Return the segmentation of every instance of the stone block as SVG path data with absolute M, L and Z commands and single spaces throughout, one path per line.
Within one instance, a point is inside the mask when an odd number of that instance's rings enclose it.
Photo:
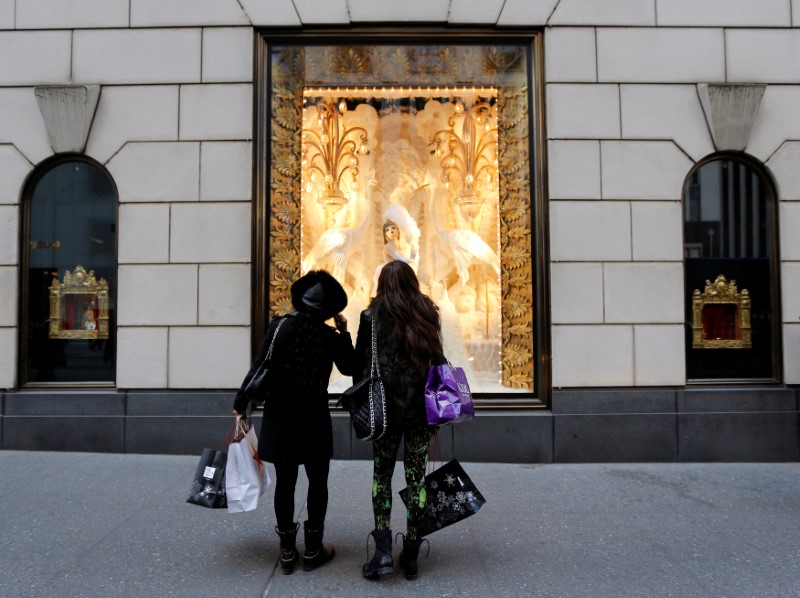
M 656 16 L 655 0 L 561 0 L 549 20 L 548 25 L 607 25 L 652 26 L 656 24 L 655 20 Z
M 0 30 L 14 29 L 15 13 L 15 6 L 16 0 L 0 0 Z
M 251 207 L 249 203 L 204 203 L 202 204 L 174 204 L 171 209 L 171 240 L 170 255 L 172 263 L 183 262 L 197 263 L 202 262 L 232 262 L 245 263 L 250 261 L 251 255 L 250 239 L 251 227 Z
M 249 21 L 240 4 L 235 0 L 172 0 L 166 3 L 161 0 L 131 0 L 130 21 L 131 27 L 154 27 L 212 25 L 219 26 L 226 25 L 249 25 Z
M 554 387 L 591 387 L 632 386 L 634 381 L 633 326 L 617 325 L 553 325 L 552 330 L 552 371 Z
M 694 27 L 706 26 L 721 27 L 791 27 L 789 5 L 783 0 L 765 0 L 755 3 L 749 0 L 658 0 L 658 12 L 657 25 L 667 27 L 683 26 Z
M 17 2 L 16 13 L 16 29 L 62 29 L 127 27 L 129 23 L 129 0 L 82 0 L 78 2 L 65 2 L 61 0 L 36 0 L 38 1 Z
M 250 293 L 251 271 L 250 265 L 244 264 L 205 265 L 199 266 L 198 313 L 198 323 L 202 325 L 250 325 Z
M 777 84 L 800 83 L 800 30 L 794 29 L 781 30 L 771 29 L 728 29 L 726 33 L 727 69 L 727 82 L 732 83 L 762 83 Z
M 716 413 L 797 411 L 798 407 L 797 391 L 793 389 L 763 387 L 765 388 L 728 388 L 692 389 L 678 390 L 677 395 L 677 408 L 679 413 Z
M 503 413 L 479 412 L 474 420 L 451 426 L 453 435 L 453 455 L 462 462 L 547 463 L 553 462 L 553 417 L 549 412 L 539 412 Z
M 601 146 L 601 159 L 602 193 L 604 199 L 681 199 L 684 181 L 694 163 L 671 141 L 602 141 Z
M 119 293 L 118 298 L 118 326 L 126 326 L 192 325 L 197 323 L 197 265 L 121 265 L 118 270 Z
M 597 323 L 603 323 L 603 274 L 602 263 L 576 263 L 560 262 L 551 264 L 551 298 L 552 322 L 558 324 Z
M 203 30 L 202 47 L 202 79 L 203 83 L 214 82 L 249 82 L 253 80 L 253 29 L 248 26 L 238 28 L 208 28 Z
M 23 88 L 8 88 L 0 89 L 0 114 L 4 115 L 3 124 L 0 128 L 0 143 L 6 143 L 13 144 L 17 150 L 32 164 L 36 164 L 52 154 L 52 150 L 42 116 L 36 100 L 33 88 L 21 87 Z M 21 189 L 17 188 L 15 196 L 19 195 Z
M 548 160 L 549 175 L 548 186 L 550 200 L 569 199 L 600 199 L 601 195 L 600 168 L 600 142 L 592 140 L 588 141 L 580 140 L 551 140 L 548 144 L 549 151 Z M 580 176 L 575 175 L 580 172 Z
M 178 86 L 105 86 L 102 91 L 85 152 L 99 161 L 104 163 L 128 141 L 176 141 L 178 134 Z
M 79 30 L 74 32 L 72 67 L 72 76 L 75 83 L 110 84 L 133 84 L 182 83 L 199 82 L 201 73 L 201 31 L 197 29 L 165 29 L 144 30 Z
M 0 64 L 0 86 L 16 86 L 59 84 L 71 83 L 72 31 L 6 31 L 0 33 L 0 56 L 6 57 Z
M 187 86 L 182 87 L 180 101 L 180 140 L 246 140 L 252 138 L 252 84 L 210 84 L 209 85 Z
M 645 85 L 621 85 L 620 89 L 622 137 L 626 139 L 671 139 L 694 160 L 698 160 L 715 151 L 695 85 Z
M 248 142 L 205 142 L 201 144 L 200 173 L 200 199 L 211 201 L 250 201 L 252 196 L 252 144 Z
M 619 87 L 615 85 L 581 84 L 547 84 L 546 89 L 548 112 L 548 137 L 553 138 L 578 138 L 615 139 L 620 137 Z
M 135 263 L 167 263 L 169 259 L 169 206 L 165 204 L 121 204 L 119 208 L 118 264 Z
M 3 349 L 0 352 L 0 389 L 16 388 L 17 382 L 17 328 L 0 328 L 0 345 Z
M 798 359 L 800 355 L 800 324 L 783 324 L 783 360 L 784 382 L 787 384 L 800 384 L 800 368 L 797 367 Z
M 766 462 L 797 461 L 800 457 L 798 446 L 798 416 L 796 412 L 747 413 L 678 413 L 678 461 L 683 462 Z
M 200 148 L 199 143 L 173 142 L 138 142 L 125 145 L 108 164 L 109 171 L 115 179 L 121 202 L 186 201 L 196 201 L 199 197 L 199 180 Z
M 369 0 L 339 0 L 327 3 L 323 0 L 304 0 L 301 4 L 302 10 L 295 1 L 302 23 L 308 23 L 307 18 L 313 18 L 311 14 L 314 10 L 321 10 L 325 4 L 334 5 L 324 10 L 331 13 L 333 18 L 343 10 L 349 13 L 349 19 L 344 21 L 328 21 L 333 23 L 338 22 L 408 22 L 412 21 L 433 23 L 434 22 L 447 22 L 450 0 L 407 0 L 402 3 L 379 3 Z
M 116 382 L 117 388 L 166 388 L 168 383 L 167 370 L 167 361 L 168 329 L 164 327 L 118 327 L 117 332 L 117 361 Z
M 554 415 L 582 415 L 637 414 L 674 414 L 676 405 L 676 393 L 674 389 L 632 388 L 619 388 L 617 389 L 574 389 L 554 390 L 552 400 L 552 411 Z
M 226 450 L 226 435 L 233 418 L 229 411 L 223 416 L 195 416 L 187 412 L 179 416 L 163 416 L 159 417 L 143 416 L 128 416 L 125 420 L 125 452 L 144 454 L 180 454 L 200 456 L 204 448 L 211 448 L 217 450 Z M 190 472 L 188 485 L 192 481 Z
M 767 85 L 751 133 L 746 150 L 750 154 L 764 162 L 787 140 L 800 139 L 800 86 Z
M 344 412 L 338 412 L 334 411 L 331 415 L 332 424 L 333 446 L 333 459 L 348 460 L 352 458 L 351 434 L 351 427 L 349 415 Z
M 75 416 L 36 416 L 14 416 L 4 415 L 3 420 L 3 450 L 29 450 L 124 453 L 124 436 L 125 418 L 121 416 L 97 416 L 93 417 Z
M 677 201 L 671 202 L 660 202 L 647 201 L 643 202 L 632 202 L 631 207 L 633 254 L 633 261 L 682 261 L 683 225 L 682 203 Z
M 0 266 L 0 327 L 15 327 L 17 324 L 17 308 L 19 292 L 18 283 L 18 271 L 16 266 Z
M 448 17 L 448 24 L 489 24 L 493 25 L 497 23 L 503 9 L 509 2 L 506 0 L 485 0 L 477 4 L 471 0 L 451 0 Z
M 18 204 L 24 181 L 31 169 L 31 165 L 19 151 L 11 145 L 0 145 L 0 204 Z
M 792 202 L 779 202 L 779 211 L 780 225 L 782 233 L 780 236 L 780 244 L 781 258 L 784 260 L 800 260 L 800 227 L 800 203 Z
M 684 385 L 686 381 L 685 329 L 683 325 L 634 325 L 634 381 L 637 386 L 657 386 Z
M 610 323 L 684 323 L 683 268 L 680 262 L 674 263 L 604 263 L 604 300 L 605 322 Z
M 250 347 L 250 329 L 246 327 L 188 327 L 184 328 L 171 328 L 169 335 L 169 388 L 226 389 L 239 388 L 251 362 Z
M 544 26 L 552 13 L 554 7 L 558 0 L 540 0 L 536 2 L 530 2 L 530 0 L 506 0 L 503 4 L 502 10 L 497 21 L 497 25 L 504 26 Z
M 60 390 L 44 392 L 22 392 L 6 393 L 5 400 L 5 415 L 34 417 L 45 416 L 80 416 L 91 418 L 98 416 L 125 416 L 125 394 L 115 391 L 68 391 Z
M 610 27 L 597 30 L 598 81 L 605 82 L 670 83 L 725 82 L 725 45 L 723 29 L 685 28 L 620 28 Z
M 18 261 L 19 229 L 19 208 L 15 205 L 4 206 L 0 204 L 0 265 L 17 265 Z
M 782 317 L 784 322 L 788 323 L 792 323 L 800 321 L 800 262 L 783 262 L 781 265 L 781 283 L 782 305 Z
M 800 169 L 796 167 L 800 162 L 800 142 L 790 142 L 783 144 L 768 161 L 766 165 L 771 171 L 776 183 L 778 196 L 782 201 L 790 200 L 795 201 L 800 200 Z M 783 216 L 780 221 L 783 222 Z M 782 237 L 782 241 L 786 240 Z
M 350 8 L 346 0 L 293 0 L 293 3 L 303 24 L 349 24 L 351 19 L 350 10 L 358 11 L 362 9 L 357 2 Z M 405 19 L 408 19 L 409 14 L 413 14 L 413 11 L 407 9 Z M 386 5 L 382 5 L 381 8 L 386 8 Z
M 554 460 L 559 463 L 646 462 L 673 462 L 677 459 L 676 415 L 664 413 L 654 414 L 574 415 L 558 415 L 554 417 Z
M 584 261 L 631 260 L 631 233 L 630 206 L 628 202 L 598 201 L 571 202 L 559 201 L 550 204 L 550 226 L 551 260 L 556 261 Z
M 595 28 L 547 28 L 544 35 L 545 49 L 545 74 L 547 82 L 597 82 L 596 44 Z
M 127 415 L 132 416 L 184 416 L 188 415 L 199 416 L 226 416 L 230 414 L 235 396 L 235 392 L 231 391 L 221 392 L 175 392 L 154 390 L 156 391 L 132 391 L 127 394 Z
M 282 0 L 240 0 L 240 3 L 253 26 L 300 26 L 302 24 L 293 3 Z

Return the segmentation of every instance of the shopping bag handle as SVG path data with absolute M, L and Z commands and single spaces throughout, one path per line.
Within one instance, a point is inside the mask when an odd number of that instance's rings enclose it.
M 230 443 L 234 433 L 236 425 L 236 420 L 234 420 L 229 429 L 223 441 L 223 442 L 218 450 L 220 451 L 224 451 Z

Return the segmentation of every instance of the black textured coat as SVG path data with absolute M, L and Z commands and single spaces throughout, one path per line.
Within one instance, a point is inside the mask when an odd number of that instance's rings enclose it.
M 350 332 L 341 333 L 320 321 L 317 322 L 320 341 L 324 347 L 315 363 L 311 363 L 309 358 L 299 360 L 290 356 L 294 354 L 290 349 L 293 338 L 293 331 L 297 325 L 297 316 L 286 316 L 275 342 L 271 363 L 270 393 L 264 405 L 264 413 L 259 438 L 259 455 L 263 460 L 274 463 L 303 463 L 331 459 L 333 452 L 332 434 L 327 389 L 334 362 L 343 375 L 354 375 L 355 356 Z M 246 409 L 247 399 L 242 392 L 266 356 L 270 342 L 280 320 L 276 318 L 270 325 L 258 354 L 242 384 L 233 406 L 240 413 Z M 310 391 L 302 395 L 298 391 L 300 379 L 309 383 Z
M 388 314 L 372 306 L 361 313 L 355 349 L 356 359 L 356 372 L 354 384 L 370 375 L 371 351 L 372 315 L 376 314 L 377 327 L 376 332 L 378 363 L 387 399 L 387 412 L 390 430 L 406 430 L 426 425 L 427 421 L 424 402 L 424 391 L 428 372 L 420 372 L 408 356 L 401 351 L 394 330 L 394 322 Z M 434 360 L 438 363 L 444 362 L 444 356 Z

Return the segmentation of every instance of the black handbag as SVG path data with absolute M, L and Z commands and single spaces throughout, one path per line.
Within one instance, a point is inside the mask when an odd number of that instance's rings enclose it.
M 226 452 L 207 448 L 202 452 L 186 502 L 209 508 L 227 508 L 225 485 L 225 470 L 227 458 Z
M 243 394 L 251 401 L 261 402 L 266 400 L 269 390 L 270 381 L 271 361 L 275 340 L 282 325 L 286 318 L 282 318 L 278 323 L 270 343 L 266 356 L 243 390 Z
M 386 411 L 386 400 L 385 391 L 378 364 L 375 322 L 373 315 L 372 326 L 372 352 L 369 378 L 365 378 L 343 392 L 339 401 L 350 414 L 353 428 L 357 439 L 367 441 L 379 439 L 385 435 L 388 429 L 388 421 Z
M 421 536 L 428 535 L 464 519 L 478 512 L 486 500 L 466 473 L 458 461 L 455 458 L 425 477 L 426 497 L 426 505 L 419 531 Z M 411 499 L 410 488 L 406 487 L 398 493 L 407 507 Z

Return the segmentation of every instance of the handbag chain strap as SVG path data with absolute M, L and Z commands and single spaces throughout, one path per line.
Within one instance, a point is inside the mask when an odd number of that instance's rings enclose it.
M 372 317 L 371 336 L 371 354 L 372 352 L 370 377 L 380 377 L 380 372 L 378 363 L 376 329 L 376 322 L 374 313 Z
M 285 317 L 278 322 L 277 326 L 270 343 L 266 356 L 262 362 L 260 367 L 264 367 L 267 362 L 271 360 L 272 355 L 275 342 L 277 336 L 280 328 L 286 319 Z

